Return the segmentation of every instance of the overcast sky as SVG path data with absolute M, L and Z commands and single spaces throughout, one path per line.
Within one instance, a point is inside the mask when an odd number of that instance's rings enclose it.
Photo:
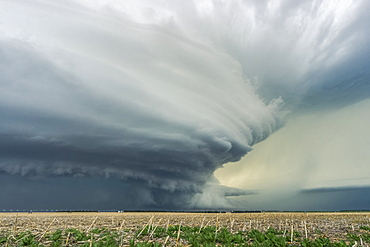
M 370 199 L 365 199 L 370 189 L 370 112 L 370 61 L 369 2 L 365 0 L 309 1 L 280 0 L 222 1 L 201 0 L 187 1 L 178 0 L 164 1 L 142 0 L 128 1 L 92 0 L 0 0 L 0 198 L 0 209 L 120 209 L 229 209 L 330 210 L 370 208 Z

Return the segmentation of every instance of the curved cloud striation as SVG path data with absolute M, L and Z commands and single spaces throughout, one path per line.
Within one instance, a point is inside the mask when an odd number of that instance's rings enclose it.
M 345 105 L 369 96 L 369 32 L 366 24 L 369 20 L 365 7 L 370 7 L 366 1 L 271 1 L 113 1 L 61 0 L 57 2 L 41 0 L 0 0 L 1 7 L 0 14 L 0 112 L 0 169 L 3 174 L 20 175 L 33 178 L 59 177 L 92 178 L 103 177 L 123 180 L 122 196 L 130 185 L 142 198 L 133 206 L 183 207 L 226 207 L 231 205 L 223 196 L 247 193 L 218 186 L 212 173 L 225 163 L 238 161 L 251 150 L 251 146 L 263 140 L 283 125 L 283 117 L 287 112 L 334 102 L 346 95 Z

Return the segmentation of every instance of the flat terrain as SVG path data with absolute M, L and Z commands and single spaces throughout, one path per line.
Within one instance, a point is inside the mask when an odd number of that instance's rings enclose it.
M 15 235 L 20 232 L 29 232 L 41 238 L 48 233 L 58 230 L 64 230 L 74 228 L 79 230 L 85 232 L 98 228 L 105 228 L 125 234 L 125 243 L 136 234 L 144 227 L 150 226 L 154 229 L 155 227 L 184 226 L 206 228 L 204 227 L 212 226 L 219 228 L 223 227 L 233 233 L 240 231 L 246 232 L 255 229 L 264 232 L 269 228 L 273 228 L 280 231 L 289 232 L 295 231 L 308 238 L 313 239 L 320 237 L 327 237 L 334 241 L 338 240 L 346 240 L 348 232 L 361 231 L 360 227 L 366 226 L 370 227 L 370 213 L 149 213 L 133 213 L 129 212 L 119 213 L 113 213 L 4 213 L 0 213 L 0 232 L 9 235 Z

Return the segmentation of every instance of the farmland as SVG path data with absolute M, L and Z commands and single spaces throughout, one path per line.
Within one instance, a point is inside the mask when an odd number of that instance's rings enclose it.
M 370 213 L 148 213 L 128 213 L 123 213 L 0 213 L 0 246 L 164 246 L 244 246 L 248 245 L 259 246 L 369 246 L 370 238 Z

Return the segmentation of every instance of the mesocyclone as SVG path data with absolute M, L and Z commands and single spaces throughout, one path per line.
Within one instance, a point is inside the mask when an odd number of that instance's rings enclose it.
M 349 74 L 353 65 L 349 66 L 368 39 L 363 26 L 352 31 L 351 27 L 367 16 L 360 11 L 365 2 L 330 1 L 323 3 L 316 1 L 297 3 L 292 1 L 107 1 L 62 0 L 58 1 L 13 1 L 1 0 L 0 23 L 0 103 L 1 120 L 0 127 L 0 168 L 3 173 L 28 177 L 114 177 L 145 190 L 145 204 L 178 207 L 202 207 L 204 200 L 198 198 L 207 190 L 218 194 L 218 189 L 209 189 L 207 182 L 213 181 L 213 172 L 227 162 L 237 161 L 251 150 L 252 145 L 263 140 L 280 127 L 287 109 L 294 110 L 305 104 L 313 105 L 312 98 L 322 100 L 333 93 L 332 88 L 339 88 L 332 98 L 348 89 L 345 81 L 334 80 L 333 70 L 344 68 L 341 73 L 350 78 L 367 72 L 363 61 L 356 64 L 356 74 Z M 348 87 L 353 91 L 360 91 L 366 84 L 360 78 Z M 228 206 L 227 201 L 220 199 L 210 206 Z

